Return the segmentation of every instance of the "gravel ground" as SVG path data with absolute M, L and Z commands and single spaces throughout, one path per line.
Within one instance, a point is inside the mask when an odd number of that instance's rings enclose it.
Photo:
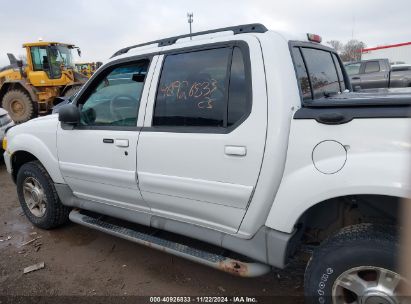
M 0 303 L 6 303 L 10 296 L 78 296 L 91 302 L 104 296 L 229 296 L 273 296 L 278 297 L 301 296 L 303 291 L 303 282 L 304 262 L 299 260 L 294 262 L 284 271 L 275 270 L 264 276 L 256 278 L 240 278 L 146 247 L 71 223 L 61 228 L 48 231 L 33 227 L 24 215 L 18 201 L 14 184 L 6 171 L 4 163 L 0 161 L 0 241 L 0 274 L 0 296 L 7 296 Z M 45 268 L 23 275 L 23 268 L 40 262 L 45 262 Z M 21 245 L 33 239 L 37 239 L 26 245 Z M 268 297 L 270 303 L 275 298 Z

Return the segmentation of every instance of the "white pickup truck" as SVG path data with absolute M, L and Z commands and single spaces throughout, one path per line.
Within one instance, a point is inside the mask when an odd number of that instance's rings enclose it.
M 320 37 L 312 34 L 293 36 L 267 30 L 262 24 L 250 24 L 168 38 L 122 49 L 113 55 L 112 59 L 98 70 L 69 104 L 62 106 L 57 114 L 35 119 L 10 129 L 3 143 L 6 166 L 16 183 L 19 200 L 28 219 L 36 226 L 47 229 L 61 225 L 68 220 L 244 277 L 266 274 L 273 267 L 284 268 L 301 247 L 314 250 L 305 274 L 305 293 L 313 303 L 375 303 L 394 303 L 406 281 L 395 266 L 398 253 L 398 213 L 401 199 L 411 197 L 408 173 L 411 144 L 409 111 L 410 95 L 400 93 L 380 95 L 353 93 L 343 65 L 335 51 L 320 44 Z

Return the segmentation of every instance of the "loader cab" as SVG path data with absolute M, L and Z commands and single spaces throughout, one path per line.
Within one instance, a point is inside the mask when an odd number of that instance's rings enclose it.
M 72 51 L 76 47 L 73 45 L 57 43 L 43 42 L 39 42 L 37 43 L 31 43 L 22 45 L 27 49 L 27 63 L 28 61 L 27 71 L 30 77 L 30 72 L 33 72 L 32 76 L 34 77 L 33 81 L 38 82 L 37 85 L 50 85 L 47 80 L 56 80 L 61 79 L 64 73 L 72 74 L 74 67 Z

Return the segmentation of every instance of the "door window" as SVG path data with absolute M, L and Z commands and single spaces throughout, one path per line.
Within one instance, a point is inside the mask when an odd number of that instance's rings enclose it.
M 81 125 L 90 126 L 136 126 L 141 95 L 144 85 L 145 78 L 149 65 L 149 60 L 141 60 L 140 62 L 119 66 L 113 69 L 101 77 L 93 87 L 92 91 L 81 107 Z
M 182 126 L 205 127 L 230 127 L 247 115 L 249 111 L 250 100 L 247 74 L 245 70 L 245 63 L 241 49 L 237 47 L 229 47 L 178 54 L 169 55 L 165 58 L 156 98 L 153 121 L 153 126 Z
M 47 51 L 46 47 L 31 47 L 30 52 L 31 50 L 31 54 L 33 65 L 33 70 L 38 71 L 44 70 L 48 70 L 49 69 L 49 65 Z
M 348 75 L 356 75 L 360 73 L 360 71 L 361 63 L 354 63 L 350 64 L 347 64 L 345 67 Z

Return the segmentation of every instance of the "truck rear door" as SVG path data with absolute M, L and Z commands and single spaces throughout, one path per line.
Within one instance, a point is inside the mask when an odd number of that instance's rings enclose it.
M 137 168 L 141 193 L 155 215 L 173 219 L 231 233 L 236 232 L 246 211 L 259 175 L 265 146 L 267 119 L 267 101 L 264 68 L 261 51 L 258 40 L 253 36 L 247 36 L 241 41 L 228 41 L 165 52 L 160 59 L 153 81 L 157 85 L 152 85 L 145 118 L 144 127 L 141 131 L 137 151 Z

